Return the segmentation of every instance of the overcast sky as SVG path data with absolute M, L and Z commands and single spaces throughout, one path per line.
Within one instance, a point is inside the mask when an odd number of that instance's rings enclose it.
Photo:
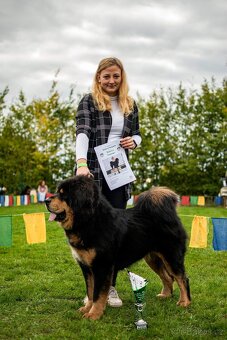
M 227 0 L 111 0 L 0 0 L 0 93 L 8 84 L 10 92 L 7 98 L 11 101 L 18 97 L 19 91 L 23 90 L 27 99 L 38 98 L 47 98 L 55 73 L 60 69 L 58 76 L 58 89 L 63 97 L 68 94 L 71 86 L 76 86 L 75 92 L 80 93 L 88 92 L 91 85 L 94 73 L 100 60 L 106 57 L 115 56 L 121 59 L 126 69 L 131 95 L 135 96 L 138 91 L 144 99 L 155 89 L 162 87 L 176 87 L 181 81 L 185 87 L 197 87 L 203 82 L 204 78 L 210 80 L 213 75 L 219 84 L 227 74 Z

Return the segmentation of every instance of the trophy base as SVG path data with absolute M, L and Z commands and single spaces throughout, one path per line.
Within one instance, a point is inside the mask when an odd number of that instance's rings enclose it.
M 147 322 L 142 319 L 141 319 L 135 322 L 135 324 L 136 328 L 139 329 L 147 329 L 148 327 L 148 326 Z

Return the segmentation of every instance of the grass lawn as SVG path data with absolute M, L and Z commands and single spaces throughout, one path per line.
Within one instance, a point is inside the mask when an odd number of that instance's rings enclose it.
M 212 227 L 210 223 L 208 242 L 208 247 L 204 249 L 189 248 L 186 257 L 186 267 L 191 285 L 192 305 L 186 309 L 176 306 L 179 295 L 179 289 L 175 286 L 173 298 L 165 300 L 159 300 L 156 296 L 160 291 L 161 285 L 157 276 L 152 272 L 142 260 L 129 269 L 149 280 L 146 293 L 146 320 L 150 327 L 146 330 L 136 330 L 134 326 L 134 298 L 130 283 L 126 272 L 121 272 L 118 277 L 117 288 L 124 304 L 122 308 L 115 308 L 107 307 L 106 312 L 100 321 L 94 321 L 83 319 L 77 309 L 81 306 L 85 293 L 84 281 L 78 265 L 74 263 L 62 229 L 54 222 L 50 223 L 46 213 L 47 237 L 47 242 L 43 244 L 28 245 L 26 241 L 24 223 L 21 214 L 35 212 L 46 211 L 44 205 L 31 205 L 18 207 L 0 207 L 0 215 L 13 215 L 13 246 L 8 248 L 0 246 L 0 339 L 133 339 L 227 339 L 227 302 L 227 252 L 221 251 L 213 251 L 212 246 Z M 194 215 L 214 217 L 227 217 L 227 209 L 219 207 L 179 207 L 178 212 L 190 236 L 192 219 Z

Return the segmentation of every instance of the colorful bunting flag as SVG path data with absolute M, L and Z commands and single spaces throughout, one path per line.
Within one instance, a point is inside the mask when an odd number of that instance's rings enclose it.
M 198 196 L 198 205 L 203 206 L 205 206 L 205 197 L 203 196 Z
M 29 244 L 46 242 L 46 226 L 45 217 L 44 213 L 35 213 L 31 214 L 23 214 L 23 218 L 25 223 L 26 237 Z
M 16 197 L 16 205 L 19 206 L 21 205 L 21 198 L 18 194 Z
M 196 216 L 193 218 L 191 232 L 191 236 L 190 240 L 189 247 L 200 248 L 206 248 L 207 246 L 207 242 L 208 226 L 208 222 L 207 217 L 201 216 Z
M 227 250 L 227 218 L 212 218 L 213 228 L 213 246 L 214 250 Z
M 12 246 L 12 217 L 10 216 L 0 216 L 0 246 L 3 246 L 8 247 Z
M 193 205 L 197 205 L 198 203 L 198 196 L 190 196 L 190 204 Z
M 5 196 L 4 195 L 0 195 L 0 206 L 4 206 L 5 198 Z
M 5 201 L 4 205 L 7 206 L 9 206 L 9 197 L 7 194 L 5 197 Z
M 24 205 L 28 205 L 28 195 L 24 195 Z
M 13 196 L 11 194 L 9 197 L 9 206 L 13 206 Z
M 214 197 L 212 196 L 206 196 L 205 199 L 205 204 L 206 206 L 210 206 L 214 205 Z
M 30 198 L 31 203 L 37 203 L 37 195 L 31 195 Z
M 220 196 L 216 196 L 214 200 L 215 205 L 222 205 L 222 197 Z
M 181 205 L 189 205 L 190 201 L 190 196 L 182 196 L 181 199 Z
M 30 195 L 25 195 L 25 203 L 26 205 L 30 204 Z
M 13 198 L 13 206 L 16 206 L 17 204 L 16 205 L 17 201 L 17 196 L 14 195 Z

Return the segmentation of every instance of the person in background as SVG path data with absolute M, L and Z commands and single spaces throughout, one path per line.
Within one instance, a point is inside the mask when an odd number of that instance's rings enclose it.
M 48 191 L 48 188 L 44 180 L 41 180 L 39 183 L 37 191 L 38 193 L 38 201 L 39 203 L 43 203 L 45 199 L 46 195 Z
M 100 188 L 103 194 L 112 205 L 115 208 L 125 209 L 131 193 L 131 185 L 128 184 L 111 191 L 108 186 L 101 171 L 94 148 L 105 143 L 120 140 L 120 145 L 125 149 L 127 157 L 130 150 L 134 150 L 141 142 L 139 127 L 138 111 L 136 103 L 128 94 L 129 90 L 125 71 L 122 63 L 118 58 L 112 57 L 101 60 L 95 74 L 92 89 L 92 93 L 86 94 L 82 99 L 79 104 L 76 116 L 76 175 L 92 176 Z M 119 307 L 123 304 L 115 288 L 117 273 L 114 273 L 114 275 L 108 298 L 108 304 L 113 307 Z

